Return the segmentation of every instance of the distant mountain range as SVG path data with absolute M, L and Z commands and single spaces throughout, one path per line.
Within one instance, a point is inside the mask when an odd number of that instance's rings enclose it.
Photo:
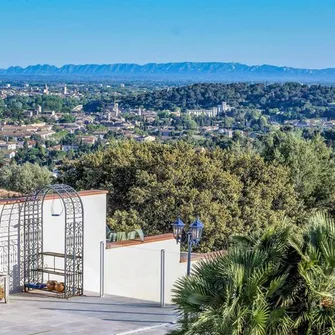
M 98 65 L 94 64 L 80 65 L 74 65 L 70 64 L 59 67 L 51 65 L 32 65 L 25 68 L 17 66 L 13 66 L 6 69 L 0 69 L 0 78 L 39 78 L 44 77 L 44 79 L 58 78 L 75 79 L 100 80 L 104 79 L 127 80 L 168 80 L 181 81 L 185 80 L 192 81 L 264 81 L 274 82 L 293 81 L 312 83 L 335 83 L 335 68 L 321 69 L 305 69 L 267 65 L 254 66 L 250 66 L 238 63 L 202 62 L 182 62 L 178 63 L 149 63 L 144 65 L 132 64 L 114 64 Z

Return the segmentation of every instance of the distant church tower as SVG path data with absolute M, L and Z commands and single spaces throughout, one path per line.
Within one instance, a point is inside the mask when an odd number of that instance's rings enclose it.
M 115 112 L 115 117 L 118 117 L 119 116 L 119 112 L 118 103 L 115 103 L 114 101 L 113 110 L 114 114 Z
M 67 86 L 65 85 L 63 89 L 63 94 L 66 95 L 68 94 L 67 90 Z
M 43 91 L 44 94 L 49 94 L 49 89 L 46 83 L 45 86 L 45 87 Z

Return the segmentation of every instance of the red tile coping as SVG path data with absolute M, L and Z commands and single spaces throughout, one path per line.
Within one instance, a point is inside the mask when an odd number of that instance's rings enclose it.
M 105 190 L 86 190 L 84 191 L 78 191 L 78 193 L 80 197 L 96 195 L 102 194 L 106 194 L 109 192 Z M 0 199 L 0 205 L 11 204 L 17 203 L 21 203 L 25 201 L 26 197 L 20 197 L 16 198 L 12 198 L 4 199 Z M 52 200 L 54 197 L 54 195 L 52 194 L 47 194 L 45 198 L 47 200 Z
M 143 244 L 157 242 L 161 241 L 174 239 L 172 232 L 167 234 L 158 235 L 154 236 L 150 236 L 144 237 L 144 241 L 139 240 L 141 239 L 130 240 L 126 240 L 114 242 L 107 242 L 106 247 L 106 249 L 111 249 L 116 248 L 125 247 Z

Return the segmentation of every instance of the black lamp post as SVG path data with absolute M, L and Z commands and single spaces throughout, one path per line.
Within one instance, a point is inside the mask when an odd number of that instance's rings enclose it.
M 201 239 L 204 226 L 203 224 L 198 217 L 190 226 L 188 230 L 186 231 L 188 248 L 187 272 L 187 275 L 190 275 L 191 265 L 191 260 L 192 246 L 194 245 L 198 245 Z M 181 243 L 182 241 L 182 237 L 183 233 L 185 230 L 185 225 L 179 217 L 172 225 L 173 227 L 173 233 L 175 240 L 176 238 L 177 243 Z

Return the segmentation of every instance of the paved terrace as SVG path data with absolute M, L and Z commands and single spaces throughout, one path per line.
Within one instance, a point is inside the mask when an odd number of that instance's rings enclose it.
M 172 307 L 160 308 L 157 304 L 149 302 L 119 297 L 109 296 L 102 298 L 89 296 L 77 297 L 66 300 L 43 296 L 39 294 L 18 293 L 10 296 L 10 300 L 8 304 L 0 304 L 0 334 L 5 335 L 58 335 L 73 334 L 90 335 L 94 334 L 123 335 L 133 334 L 154 335 L 162 335 L 167 333 L 173 326 L 173 324 L 176 320 L 176 316 Z

